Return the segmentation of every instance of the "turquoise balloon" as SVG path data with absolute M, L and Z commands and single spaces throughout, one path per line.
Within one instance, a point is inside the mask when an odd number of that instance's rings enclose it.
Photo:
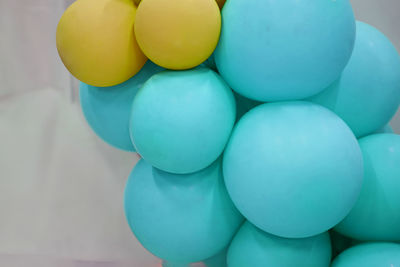
M 88 123 L 96 134 L 107 143 L 117 148 L 129 151 L 135 151 L 130 138 L 129 131 L 129 121 L 131 113 L 131 108 L 133 100 L 137 92 L 144 83 L 153 75 L 163 70 L 162 68 L 148 61 L 144 66 L 140 72 L 124 83 L 110 87 L 97 87 L 80 83 L 80 101 L 83 113 Z
M 262 231 L 249 223 L 245 222 L 234 238 L 228 250 L 227 262 L 229 267 L 248 267 L 252 266 L 291 267 L 329 267 L 331 258 L 331 248 L 329 234 L 326 232 L 316 236 L 300 239 L 288 239 L 275 236 Z
M 258 101 L 257 101 L 246 98 L 234 92 L 234 94 L 236 102 L 236 119 L 237 121 L 245 114 L 252 109 L 257 106 L 263 103 Z
M 351 248 L 345 251 L 335 258 L 331 266 L 334 267 L 396 267 L 400 266 L 400 245 L 392 243 L 366 243 Z
M 335 227 L 335 230 L 345 235 L 359 240 L 394 241 L 400 241 L 400 135 L 390 134 L 376 134 L 360 139 L 359 143 L 363 154 L 364 162 L 364 180 L 360 196 L 354 207 L 348 215 L 340 224 Z
M 141 159 L 132 172 L 125 187 L 125 211 L 127 220 L 134 234 L 144 247 L 155 255 L 169 262 L 180 262 L 184 263 L 201 261 L 209 258 L 221 252 L 229 243 L 243 221 L 243 218 L 234 206 L 227 193 L 223 182 L 221 161 L 218 160 L 205 169 L 195 173 L 182 175 L 169 173 L 157 169 Z
M 188 173 L 197 171 L 206 167 L 216 160 L 223 151 L 231 133 L 235 120 L 236 113 L 235 100 L 231 90 L 218 74 L 206 68 L 197 68 L 192 70 L 180 71 L 166 71 L 155 75 L 146 82 L 135 98 L 132 108 L 131 126 L 131 136 L 137 150 L 144 159 L 154 166 L 162 170 L 174 173 Z
M 345 121 L 353 131 L 357 137 L 365 136 L 383 127 L 387 124 L 396 112 L 400 102 L 400 57 L 395 48 L 387 38 L 383 34 L 373 27 L 367 24 L 361 22 L 357 22 L 357 32 L 355 45 L 353 54 L 340 79 L 327 89 L 318 95 L 311 98 L 310 100 L 331 109 Z
M 235 91 L 248 98 L 265 102 L 270 101 L 303 99 L 320 92 L 337 79 L 346 65 L 352 53 L 355 36 L 355 22 L 352 8 L 348 0 L 327 1 L 305 0 L 287 0 L 283 1 L 273 0 L 228 0 L 222 10 L 222 24 L 220 40 L 214 53 L 216 64 L 220 74 Z
M 223 164 L 225 183 L 232 200 L 241 213 L 253 224 L 265 231 L 278 236 L 293 238 L 301 238 L 319 234 L 329 229 L 341 221 L 354 205 L 361 189 L 363 172 L 362 157 L 358 142 L 349 128 L 339 117 L 324 107 L 307 102 L 279 102 L 260 105 L 243 116 L 236 126 L 225 152 Z
M 200 262 L 190 263 L 180 263 L 168 262 L 164 261 L 162 265 L 162 267 L 227 267 L 227 263 L 226 259 L 227 253 L 227 248 L 220 252 L 220 253 L 205 260 Z

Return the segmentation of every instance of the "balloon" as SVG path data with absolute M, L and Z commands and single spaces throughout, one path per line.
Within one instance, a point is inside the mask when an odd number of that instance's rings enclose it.
M 363 154 L 364 162 L 364 180 L 360 196 L 354 207 L 344 220 L 340 224 L 335 227 L 335 230 L 349 237 L 361 240 L 392 241 L 400 241 L 400 140 L 400 136 L 393 134 L 376 134 L 360 139 L 359 143 Z
M 354 205 L 361 189 L 363 172 L 362 157 L 358 142 L 349 128 L 338 116 L 323 107 L 307 102 L 280 102 L 260 105 L 243 116 L 236 126 L 225 151 L 223 166 L 226 186 L 233 201 L 241 213 L 253 224 L 265 231 L 278 236 L 293 238 L 309 237 L 326 231 L 342 220 Z
M 130 0 L 79 0 L 72 4 L 66 11 L 61 18 L 57 28 L 56 41 L 59 54 L 65 66 L 76 78 L 85 83 L 95 86 L 103 87 L 116 85 L 127 80 L 137 73 L 145 63 L 147 59 L 140 50 L 136 42 L 133 30 L 133 26 L 135 18 L 136 10 L 134 3 Z
M 356 267 L 360 266 L 365 267 L 395 267 L 400 266 L 400 245 L 392 243 L 366 243 L 351 248 L 345 251 L 337 257 L 335 259 L 332 264 L 332 267 Z
M 394 132 L 392 128 L 388 123 L 387 125 L 386 125 L 383 127 L 375 131 L 373 134 L 386 133 L 394 133 Z
M 80 100 L 83 113 L 88 123 L 97 135 L 112 146 L 129 151 L 135 151 L 129 133 L 129 123 L 131 112 L 131 108 L 133 100 L 141 86 L 154 74 L 163 70 L 162 68 L 148 61 L 139 73 L 124 83 L 111 87 L 97 87 L 81 83 L 80 86 Z
M 246 98 L 234 92 L 234 94 L 236 102 L 236 111 L 237 109 L 236 115 L 236 119 L 237 121 L 245 114 L 253 108 L 263 103 L 257 101 Z
M 358 138 L 371 133 L 387 124 L 396 112 L 400 102 L 400 57 L 395 48 L 387 38 L 383 34 L 373 27 L 367 24 L 361 22 L 357 22 L 357 33 L 354 51 L 348 65 L 346 66 L 340 79 L 327 89 L 318 95 L 311 98 L 310 100 L 329 108 L 342 118 L 350 127 Z
M 163 261 L 162 267 L 227 267 L 226 258 L 227 252 L 227 248 L 221 252 L 216 255 L 205 260 L 200 262 L 190 263 L 177 263 Z
M 144 160 L 140 160 L 129 177 L 125 191 L 125 211 L 128 222 L 133 232 L 143 246 L 156 256 L 171 262 L 194 262 L 206 259 L 222 251 L 229 243 L 239 227 L 243 219 L 230 200 L 223 183 L 221 163 L 219 159 L 207 168 L 192 174 L 181 175 L 164 172 L 153 167 Z
M 230 89 L 218 74 L 206 68 L 197 68 L 192 70 L 182 71 L 165 71 L 155 75 L 146 82 L 135 98 L 132 108 L 131 126 L 131 137 L 138 152 L 144 159 L 157 168 L 174 173 L 188 173 L 197 171 L 206 167 L 218 158 L 223 151 L 228 140 L 234 124 L 236 114 L 234 97 Z
M 345 250 L 349 248 L 354 245 L 359 243 L 359 241 L 355 240 L 353 240 L 333 230 L 330 231 L 330 236 L 332 247 L 332 256 L 335 257 Z
M 135 34 L 139 45 L 146 56 L 157 64 L 165 68 L 179 70 L 192 68 L 200 64 L 208 58 L 213 52 L 218 42 L 221 26 L 221 18 L 219 8 L 215 0 L 146 0 L 139 5 L 136 17 L 135 26 Z
M 265 102 L 270 101 L 302 99 L 313 95 L 323 90 L 338 78 L 351 56 L 355 37 L 355 22 L 351 6 L 348 0 L 333 1 L 297 0 L 278 1 L 274 0 L 228 0 L 222 10 L 222 25 L 220 41 L 214 54 L 217 67 L 221 75 L 234 90 L 245 97 Z
M 331 256 L 331 247 L 328 232 L 315 236 L 302 239 L 288 239 L 275 236 L 262 231 L 249 223 L 245 222 L 234 238 L 228 250 L 227 262 L 229 267 L 271 266 L 288 267 L 296 266 L 301 267 L 308 267 L 313 266 L 324 267 L 329 267 Z

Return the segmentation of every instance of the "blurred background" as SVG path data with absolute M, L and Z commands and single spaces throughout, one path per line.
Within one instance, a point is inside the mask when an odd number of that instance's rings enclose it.
M 136 266 L 140 267 L 161 266 L 161 261 L 151 255 L 136 241 L 125 221 L 123 210 L 123 190 L 126 179 L 138 159 L 137 154 L 119 151 L 109 146 L 96 137 L 84 120 L 79 105 L 78 82 L 69 75 L 58 57 L 55 42 L 55 31 L 59 19 L 66 8 L 74 0 L 0 0 L 0 227 L 0 266 L 28 266 L 33 267 L 60 266 Z M 386 34 L 400 51 L 399 0 L 351 0 L 357 18 L 374 26 Z M 400 111 L 390 122 L 395 132 L 400 133 Z

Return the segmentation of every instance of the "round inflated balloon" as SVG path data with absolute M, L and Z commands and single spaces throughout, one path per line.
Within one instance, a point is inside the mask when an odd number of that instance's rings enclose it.
M 232 92 L 219 75 L 207 68 L 197 68 L 192 70 L 182 71 L 165 71 L 155 75 L 146 82 L 135 98 L 132 108 L 131 131 L 131 137 L 138 152 L 144 159 L 154 166 L 165 171 L 176 173 L 187 173 L 194 172 L 206 167 L 218 158 L 224 149 L 234 124 L 236 114 L 235 100 Z
M 243 219 L 232 203 L 225 189 L 222 174 L 222 169 L 220 159 L 207 168 L 192 174 L 181 175 L 168 173 L 154 168 L 144 160 L 140 160 L 135 167 L 128 180 L 125 191 L 125 211 L 128 222 L 133 232 L 144 247 L 157 256 L 170 262 L 194 262 L 203 260 L 215 255 L 223 250 L 229 243 L 239 227 Z
M 237 109 L 236 115 L 236 119 L 237 121 L 245 114 L 253 108 L 263 103 L 257 101 L 246 98 L 234 92 L 234 94 L 236 102 L 236 111 Z
M 227 262 L 229 267 L 271 266 L 288 267 L 296 266 L 301 267 L 308 267 L 312 266 L 325 267 L 329 267 L 331 256 L 331 246 L 328 232 L 315 236 L 302 239 L 288 239 L 275 236 L 262 231 L 249 223 L 245 222 L 234 238 L 228 250 Z
M 331 266 L 334 267 L 395 267 L 400 266 L 400 245 L 392 243 L 366 243 L 351 248 L 345 251 L 335 258 Z
M 357 22 L 357 35 L 353 54 L 340 79 L 327 89 L 318 95 L 311 98 L 311 101 L 322 105 L 330 109 L 340 116 L 350 127 L 357 137 L 363 136 L 371 133 L 387 124 L 396 112 L 400 102 L 400 57 L 395 48 L 391 43 L 381 32 L 369 25 L 361 22 Z
M 163 70 L 162 68 L 148 61 L 139 73 L 124 83 L 111 87 L 98 87 L 92 86 L 82 83 L 80 85 L 80 101 L 83 113 L 88 123 L 97 135 L 112 146 L 129 151 L 135 151 L 129 133 L 129 122 L 131 114 L 131 108 L 133 100 L 141 86 L 153 75 Z
M 332 248 L 332 255 L 333 259 L 335 257 L 345 250 L 358 243 L 359 241 L 354 240 L 343 235 L 333 230 L 331 230 L 330 232 L 329 230 Z
M 360 196 L 352 210 L 340 224 L 335 227 L 335 230 L 345 235 L 356 239 L 363 240 L 392 241 L 400 241 L 400 155 L 400 135 L 390 134 L 376 134 L 360 139 L 359 143 L 363 154 L 364 162 L 364 180 Z
M 136 8 L 132 0 L 79 0 L 72 4 L 65 12 L 61 18 L 57 28 L 57 32 L 56 39 L 58 52 L 65 66 L 76 78 L 85 83 L 90 85 L 103 87 L 116 85 L 127 80 L 137 73 L 142 67 L 147 59 L 140 50 L 136 42 L 133 30 L 136 11 Z
M 190 263 L 184 263 L 168 262 L 164 261 L 162 265 L 162 267 L 227 267 L 226 257 L 227 255 L 227 248 L 221 252 L 216 255 L 209 258 L 205 260 L 200 262 Z
M 358 142 L 349 128 L 338 116 L 324 107 L 307 102 L 280 102 L 260 105 L 243 116 L 236 126 L 224 154 L 224 178 L 229 193 L 238 210 L 252 223 L 266 232 L 283 237 L 296 238 L 308 237 L 328 230 L 342 220 L 348 213 L 357 199 L 361 188 L 363 172 L 362 157 Z
M 274 0 L 228 0 L 222 10 L 222 27 L 220 41 L 214 54 L 218 70 L 233 90 L 246 97 L 264 102 L 269 101 L 302 99 L 313 95 L 324 89 L 337 79 L 350 58 L 354 43 L 355 35 L 355 22 L 351 6 L 348 0 L 333 1 L 297 0 L 278 1 Z
M 135 34 L 139 45 L 146 56 L 157 64 L 163 67 L 176 70 L 187 69 L 197 66 L 207 59 L 213 52 L 218 42 L 220 33 L 221 23 L 220 10 L 215 0 L 147 0 L 141 2 L 138 8 L 135 24 Z

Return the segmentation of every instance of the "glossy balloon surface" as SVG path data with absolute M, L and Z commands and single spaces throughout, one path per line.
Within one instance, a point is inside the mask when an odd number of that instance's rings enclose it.
M 364 160 L 364 179 L 360 196 L 354 207 L 348 215 L 340 224 L 335 227 L 335 230 L 347 236 L 361 240 L 394 241 L 400 241 L 400 147 L 400 135 L 390 134 L 375 134 L 363 138 L 359 141 Z
M 144 160 L 140 160 L 129 177 L 125 191 L 125 211 L 128 222 L 133 232 L 144 247 L 157 256 L 170 262 L 194 262 L 203 260 L 211 257 L 222 251 L 229 243 L 241 224 L 243 219 L 231 201 L 224 186 L 222 174 L 222 169 L 220 159 L 207 168 L 199 172 L 186 175 L 178 175 L 164 172 L 154 168 Z
M 383 127 L 388 123 L 397 110 L 400 102 L 400 56 L 388 38 L 375 28 L 362 22 L 357 22 L 357 32 L 354 50 L 348 65 L 346 66 L 340 79 L 327 89 L 320 94 L 311 98 L 311 101 L 322 105 L 330 109 L 340 116 L 349 126 L 353 131 L 357 137 L 365 136 Z
M 246 97 L 265 102 L 281 100 L 290 100 L 306 98 L 320 92 L 337 79 L 349 60 L 353 48 L 355 36 L 355 22 L 351 6 L 348 0 L 333 1 L 297 0 L 278 1 L 274 0 L 228 0 L 222 10 L 222 27 L 220 40 L 214 54 L 218 70 L 233 90 Z
M 303 267 L 317 266 L 320 267 L 329 267 L 331 256 L 331 246 L 328 232 L 316 236 L 300 239 L 290 239 L 278 237 L 264 232 L 247 222 L 245 222 L 234 238 L 230 246 L 227 259 L 229 267 L 269 266 L 290 267 L 294 266 Z
M 155 75 L 144 85 L 135 98 L 132 109 L 131 128 L 132 139 L 137 150 L 145 160 L 157 168 L 174 173 L 188 173 L 197 171 L 206 167 L 218 158 L 225 146 L 231 133 L 235 119 L 236 111 L 234 96 L 230 89 L 218 74 L 206 68 L 197 68 L 192 70 L 182 71 L 165 71 Z
M 147 0 L 141 2 L 138 8 L 135 24 L 135 34 L 139 45 L 146 56 L 157 64 L 165 68 L 179 70 L 192 68 L 200 64 L 208 58 L 213 52 L 218 42 L 221 28 L 221 18 L 219 8 L 215 0 Z
M 338 256 L 332 263 L 332 267 L 395 267 L 400 266 L 400 245 L 392 243 L 366 243 L 351 248 L 345 251 Z
M 225 182 L 229 193 L 236 206 L 249 221 L 265 231 L 278 236 L 293 238 L 309 237 L 326 231 L 342 220 L 354 205 L 361 189 L 363 169 L 361 152 L 357 141 L 349 128 L 337 115 L 325 108 L 308 102 L 281 102 L 260 105 L 244 115 L 235 128 L 225 152 L 223 165 Z
M 88 123 L 97 135 L 112 146 L 129 151 L 135 151 L 134 147 L 130 138 L 129 129 L 129 122 L 131 114 L 131 109 L 133 100 L 137 92 L 146 81 L 153 75 L 163 70 L 162 68 L 148 61 L 139 73 L 124 83 L 111 87 L 97 87 L 81 83 L 80 86 L 80 101 L 83 113 Z
M 57 28 L 56 41 L 59 54 L 66 68 L 79 80 L 87 84 L 104 87 L 117 85 L 127 80 L 137 73 L 145 63 L 147 59 L 141 51 L 136 41 L 133 30 L 136 12 L 136 7 L 132 0 L 80 0 L 73 3 L 65 12 L 61 18 Z

